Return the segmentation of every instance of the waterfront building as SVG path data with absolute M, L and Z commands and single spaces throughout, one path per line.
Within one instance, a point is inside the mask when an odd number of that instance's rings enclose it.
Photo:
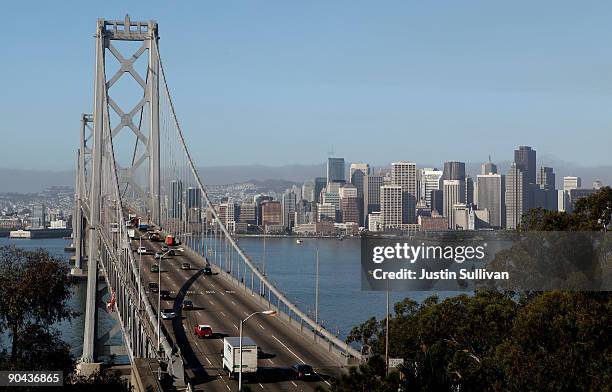
M 416 164 L 412 162 L 405 162 L 401 161 L 391 163 L 392 170 L 391 171 L 392 185 L 399 186 L 402 188 L 402 223 L 408 224 L 411 223 L 416 223 L 416 203 L 417 187 Z
M 385 185 L 380 188 L 381 218 L 381 222 L 385 230 L 399 226 L 402 224 L 403 212 L 403 205 L 402 196 L 403 190 L 400 185 Z

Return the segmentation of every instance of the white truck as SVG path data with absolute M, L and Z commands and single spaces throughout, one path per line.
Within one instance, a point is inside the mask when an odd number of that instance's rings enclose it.
M 225 337 L 223 344 L 223 366 L 228 372 L 231 377 L 238 377 L 238 373 L 240 368 L 240 337 Z M 258 365 L 258 352 L 256 343 L 250 337 L 243 337 L 242 342 L 242 368 L 243 378 L 246 375 L 256 373 Z

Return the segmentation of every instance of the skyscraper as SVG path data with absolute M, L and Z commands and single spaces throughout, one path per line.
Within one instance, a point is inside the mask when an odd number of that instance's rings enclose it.
M 297 201 L 297 197 L 294 191 L 289 189 L 283 193 L 282 198 L 282 224 L 286 227 L 291 227 L 291 222 L 294 216 Z
M 334 158 L 330 157 L 327 161 L 327 183 L 336 182 L 345 182 L 345 163 L 344 158 Z
M 447 217 L 448 221 L 448 227 L 451 229 L 455 229 L 454 214 L 454 204 L 465 204 L 465 194 L 466 194 L 464 181 L 460 180 L 444 180 L 443 185 L 443 216 Z
M 489 159 L 488 162 L 482 164 L 481 167 L 481 174 L 484 175 L 493 174 L 497 174 L 497 167 L 492 161 L 491 163 L 491 158 L 489 155 Z
M 442 181 L 447 180 L 464 180 L 466 176 L 465 167 L 465 163 L 456 161 L 449 161 L 444 163 L 443 175 L 441 179 Z
M 309 202 L 313 202 L 316 200 L 315 191 L 315 183 L 312 181 L 306 181 L 302 186 L 302 198 L 307 201 Z
M 440 180 L 443 174 L 443 172 L 434 168 L 425 168 L 420 171 L 421 175 L 420 184 L 420 192 L 421 198 L 425 200 L 427 207 L 432 207 L 431 200 L 431 190 L 440 190 Z
M 417 189 L 416 164 L 412 162 L 393 162 L 391 172 L 392 184 L 402 188 L 402 223 L 416 223 L 416 199 Z
M 366 218 L 370 213 L 380 211 L 380 188 L 384 183 L 384 177 L 379 175 L 375 175 L 369 174 L 364 179 L 364 189 L 363 208 L 364 212 L 363 214 Z M 364 222 L 364 227 L 366 226 L 367 222 Z
M 536 183 L 536 151 L 529 146 L 519 146 L 518 150 L 514 150 L 514 162 L 516 163 L 516 167 L 524 173 L 523 175 L 525 184 L 529 184 Z
M 506 213 L 506 225 L 508 229 L 516 229 L 520 223 L 523 215 L 527 208 L 528 194 L 528 188 L 523 171 L 519 168 L 517 164 L 513 162 L 506 177 L 506 191 L 505 195 Z
M 38 203 L 31 206 L 31 217 L 30 224 L 31 228 L 36 229 L 44 229 L 47 223 L 46 214 L 46 205 Z
M 403 205 L 402 198 L 403 190 L 401 186 L 397 185 L 385 185 L 380 187 L 381 218 L 381 223 L 384 228 L 390 228 L 399 227 L 402 223 L 402 215 L 403 217 L 402 209 Z
M 541 189 L 550 190 L 555 190 L 555 182 L 556 180 L 554 170 L 550 167 L 546 167 L 542 166 L 537 174 L 537 183 Z
M 370 169 L 369 164 L 365 163 L 352 163 L 350 167 L 350 181 L 357 189 L 357 197 L 363 198 L 364 180 L 365 176 L 370 175 Z
M 181 180 L 174 180 L 170 182 L 170 197 L 169 214 L 171 218 L 179 219 L 183 217 L 182 209 L 183 201 L 182 203 L 183 193 L 183 185 Z
M 325 188 L 327 183 L 327 179 L 324 177 L 316 177 L 314 180 L 314 191 L 315 201 L 317 202 L 321 202 L 321 195 L 320 195 L 323 188 Z
M 489 212 L 489 225 L 496 228 L 501 228 L 505 227 L 505 191 L 504 176 L 499 174 L 482 174 L 477 176 L 477 188 L 478 210 L 487 209 Z
M 576 176 L 565 176 L 563 179 L 563 186 L 564 186 L 563 190 L 567 192 L 568 192 L 573 189 L 577 189 L 581 188 L 581 178 Z

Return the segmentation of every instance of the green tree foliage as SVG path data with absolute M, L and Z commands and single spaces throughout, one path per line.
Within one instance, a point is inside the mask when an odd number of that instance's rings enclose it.
M 607 292 L 563 292 L 559 291 L 515 293 L 511 292 L 481 291 L 471 296 L 461 295 L 440 301 L 435 295 L 420 303 L 407 299 L 395 305 L 394 313 L 390 319 L 389 357 L 404 359 L 404 367 L 387 376 L 384 363 L 386 322 L 372 318 L 353 329 L 347 339 L 349 343 L 355 342 L 370 348 L 370 360 L 333 382 L 330 390 L 334 392 L 365 391 L 570 391 L 612 391 L 612 295 Z M 595 231 L 609 225 L 612 208 L 612 189 L 606 187 L 592 196 L 579 200 L 572 214 L 534 209 L 525 214 L 520 230 L 553 231 Z
M 54 323 L 74 317 L 68 306 L 68 301 L 71 295 L 71 285 L 65 263 L 55 259 L 42 249 L 31 251 L 22 250 L 15 247 L 0 247 L 0 330 L 8 339 L 10 349 L 4 348 L 0 353 L 0 370 L 62 370 L 67 374 L 73 369 L 74 362 L 70 355 L 68 345 L 60 339 L 59 334 L 53 327 Z

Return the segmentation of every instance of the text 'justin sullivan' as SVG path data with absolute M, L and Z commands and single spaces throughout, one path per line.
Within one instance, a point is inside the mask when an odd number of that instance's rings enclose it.
M 488 271 L 483 268 L 477 268 L 473 270 L 465 269 L 461 269 L 458 271 L 451 271 L 447 269 L 436 271 L 429 271 L 425 269 L 420 269 L 420 274 L 413 270 L 404 268 L 397 271 L 385 271 L 381 269 L 373 269 L 372 276 L 377 280 L 455 280 L 459 279 L 464 280 L 509 280 L 509 272 Z

